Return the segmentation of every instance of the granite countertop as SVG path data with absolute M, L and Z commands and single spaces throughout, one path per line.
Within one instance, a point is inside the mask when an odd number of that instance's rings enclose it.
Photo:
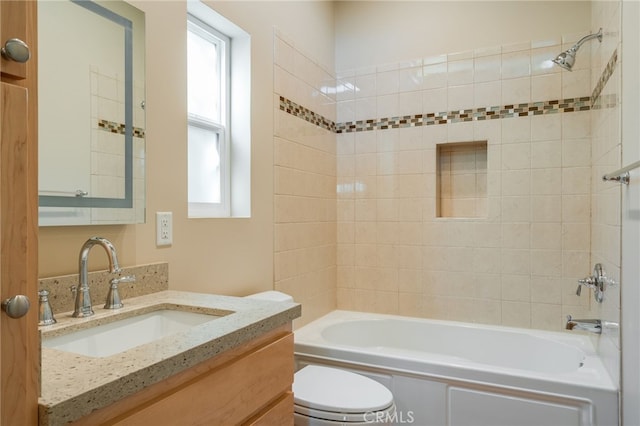
M 42 338 L 66 334 L 67 332 L 110 322 L 116 317 L 121 318 L 133 316 L 161 308 L 186 310 L 217 315 L 222 315 L 214 320 L 144 345 L 105 358 L 95 358 L 43 347 L 41 355 L 41 395 L 39 399 L 39 425 L 60 425 L 80 418 L 99 408 L 107 406 L 152 384 L 160 381 L 290 322 L 301 315 L 300 304 L 177 291 L 162 291 L 148 295 L 125 299 L 123 308 L 113 311 L 94 306 L 95 315 L 87 318 L 70 318 L 71 312 L 56 314 L 57 324 L 40 328 Z

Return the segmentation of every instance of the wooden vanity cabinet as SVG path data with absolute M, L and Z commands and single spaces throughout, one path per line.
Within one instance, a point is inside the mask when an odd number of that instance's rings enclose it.
M 160 426 L 219 425 L 223 426 L 238 425 L 293 425 L 293 395 L 291 391 L 294 371 L 293 344 L 293 335 L 289 326 L 277 329 L 232 350 L 228 351 L 106 407 L 96 411 L 74 423 L 76 425 L 107 425 L 130 426 L 149 425 Z

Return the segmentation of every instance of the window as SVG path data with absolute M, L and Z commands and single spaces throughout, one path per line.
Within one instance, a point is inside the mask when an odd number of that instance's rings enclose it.
M 188 68 L 188 196 L 190 217 L 222 217 L 230 215 L 230 177 L 229 168 L 230 150 L 229 101 L 230 97 L 229 80 L 230 61 L 229 56 L 229 38 L 191 15 L 188 20 L 187 48 Z
M 188 17 L 187 21 L 188 109 L 188 218 L 221 218 L 225 217 L 240 218 L 251 216 L 251 42 L 249 34 L 202 2 L 187 1 Z

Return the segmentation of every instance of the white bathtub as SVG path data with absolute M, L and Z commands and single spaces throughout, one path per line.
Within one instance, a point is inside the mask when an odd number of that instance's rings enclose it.
M 355 312 L 335 311 L 295 331 L 295 350 L 298 367 L 310 364 L 332 365 L 361 373 L 382 383 L 391 389 L 397 401 L 397 424 L 469 426 L 544 426 L 585 425 L 618 426 L 618 391 L 597 355 L 589 336 L 576 333 L 560 333 Z

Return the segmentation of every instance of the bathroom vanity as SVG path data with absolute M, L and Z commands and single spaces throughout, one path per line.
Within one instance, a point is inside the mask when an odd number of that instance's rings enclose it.
M 41 394 L 39 402 L 39 425 L 78 424 L 109 424 L 128 425 L 151 424 L 290 424 L 293 418 L 293 397 L 291 390 L 294 370 L 292 320 L 300 316 L 300 305 L 251 299 L 172 291 L 164 291 L 128 299 L 123 308 L 115 312 L 99 309 L 94 316 L 84 319 L 71 318 L 68 314 L 57 315 L 58 323 L 40 329 L 43 340 Z M 176 311 L 209 315 L 211 319 L 131 348 L 126 347 L 113 354 L 97 355 L 91 348 L 79 349 L 72 345 L 65 348 L 48 346 L 48 340 L 76 333 L 81 341 L 85 329 L 93 329 L 150 313 Z

